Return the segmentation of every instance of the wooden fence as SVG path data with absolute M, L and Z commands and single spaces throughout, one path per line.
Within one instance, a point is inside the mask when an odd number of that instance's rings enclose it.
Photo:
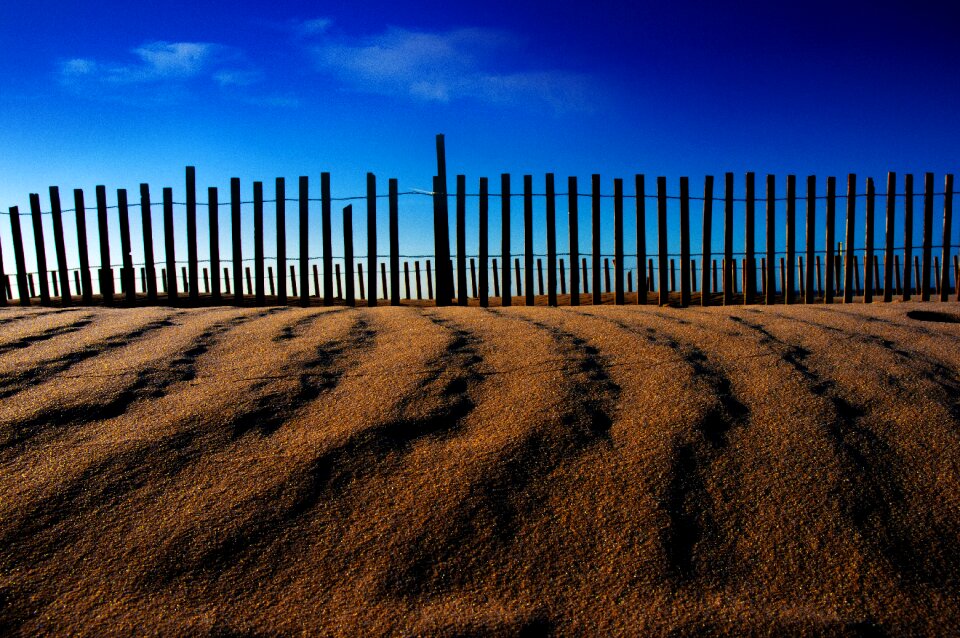
M 623 179 L 615 179 L 613 194 L 602 194 L 600 175 L 592 175 L 590 193 L 580 194 L 576 177 L 568 177 L 566 193 L 557 193 L 554 174 L 546 174 L 543 193 L 534 193 L 532 175 L 524 176 L 522 194 L 512 194 L 510 174 L 500 176 L 500 194 L 490 194 L 488 178 L 480 178 L 478 193 L 468 195 L 465 175 L 455 179 L 455 261 L 451 253 L 444 137 L 437 136 L 438 169 L 433 184 L 434 248 L 432 259 L 413 261 L 415 288 L 411 288 L 410 261 L 404 261 L 402 291 L 399 240 L 399 205 L 400 194 L 396 178 L 388 181 L 387 195 L 378 194 L 375 175 L 367 174 L 365 197 L 331 198 L 330 173 L 320 174 L 320 199 L 311 199 L 309 178 L 299 178 L 297 198 L 287 198 L 284 179 L 275 180 L 275 199 L 265 201 L 262 182 L 253 182 L 253 258 L 243 257 L 240 179 L 231 179 L 229 200 L 232 247 L 230 259 L 220 260 L 220 195 L 215 187 L 207 190 L 209 259 L 199 260 L 196 169 L 186 168 L 186 261 L 176 260 L 173 189 L 162 189 L 163 262 L 155 255 L 151 192 L 147 184 L 140 185 L 140 209 L 144 262 L 133 264 L 128 192 L 119 189 L 115 206 L 108 206 L 105 186 L 96 186 L 96 207 L 87 209 L 83 190 L 74 190 L 74 209 L 63 210 L 58 187 L 50 187 L 50 212 L 42 211 L 38 193 L 29 195 L 37 270 L 27 271 L 19 209 L 9 208 L 15 266 L 16 298 L 10 276 L 2 271 L 4 246 L 0 245 L 0 306 L 15 300 L 21 305 L 140 304 L 357 304 L 373 305 L 426 299 L 438 305 L 568 303 L 655 303 L 685 306 L 692 304 L 823 303 L 904 299 L 959 299 L 960 262 L 951 242 L 953 175 L 947 175 L 943 192 L 935 192 L 933 173 L 924 173 L 922 193 L 914 193 L 913 175 L 904 175 L 903 192 L 897 192 L 896 174 L 889 173 L 885 193 L 877 195 L 874 181 L 867 178 L 863 194 L 858 192 L 856 175 L 848 175 L 846 195 L 838 194 L 835 177 L 827 178 L 825 195 L 818 195 L 816 177 L 807 177 L 804 197 L 807 233 L 801 250 L 797 250 L 797 177 L 787 176 L 785 197 L 776 198 L 776 177 L 766 176 L 764 199 L 757 199 L 754 173 L 745 174 L 745 198 L 734 198 L 734 174 L 724 174 L 722 198 L 714 195 L 714 177 L 705 177 L 703 197 L 691 196 L 689 178 L 681 177 L 678 195 L 668 195 L 666 177 L 657 177 L 655 194 L 647 194 L 644 174 L 634 176 L 634 195 L 625 195 Z M 366 257 L 355 260 L 352 203 L 343 208 L 343 273 L 334 261 L 331 217 L 333 201 L 365 198 L 367 227 Z M 277 272 L 265 264 L 264 203 L 275 204 Z M 98 294 L 94 293 L 86 226 L 87 211 L 96 211 L 99 240 Z M 511 253 L 511 203 L 514 197 L 523 198 L 523 263 Z M 286 203 L 298 204 L 300 254 L 288 265 L 286 230 Z M 466 198 L 478 198 L 478 255 L 466 255 Z M 322 256 L 311 267 L 309 203 L 320 201 Z M 557 251 L 556 205 L 560 197 L 567 197 L 569 244 L 566 261 Z M 489 253 L 489 199 L 498 198 L 501 208 L 501 245 L 499 254 Z M 602 199 L 613 198 L 613 255 L 601 253 Z M 579 199 L 590 199 L 591 253 L 581 257 L 579 243 Z M 534 252 L 534 197 L 545 199 L 546 254 Z M 63 225 L 64 212 L 74 212 L 77 231 L 77 265 L 68 265 Z M 377 254 L 377 199 L 387 198 L 388 254 Z M 702 202 L 701 252 L 691 253 L 690 201 Z M 635 253 L 625 253 L 624 203 L 633 199 L 636 219 Z M 108 211 L 118 214 L 122 263 L 111 263 Z M 48 270 L 42 215 L 51 215 L 57 270 Z M 656 201 L 656 251 L 647 252 L 646 201 Z M 744 206 L 744 251 L 734 253 L 734 209 Z M 825 200 L 825 250 L 816 251 L 817 202 Z M 757 203 L 766 206 L 765 252 L 756 247 Z M 723 231 L 723 254 L 716 259 L 711 252 L 715 206 Z M 776 251 L 777 204 L 785 206 L 785 251 Z M 874 245 L 877 198 L 885 203 L 883 246 Z M 943 198 L 941 242 L 934 245 L 934 197 Z M 922 236 L 919 245 L 913 245 L 914 205 L 922 195 Z M 842 243 L 835 236 L 837 199 L 845 200 L 845 233 Z M 863 247 L 855 247 L 856 220 L 860 201 L 864 203 L 865 239 Z M 678 228 L 671 228 L 667 200 L 679 200 Z M 679 231 L 679 254 L 668 253 L 668 238 Z M 636 260 L 636 269 L 624 267 L 628 257 Z

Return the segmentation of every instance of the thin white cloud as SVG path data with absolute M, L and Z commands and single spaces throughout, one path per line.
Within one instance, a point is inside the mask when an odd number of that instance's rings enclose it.
M 347 38 L 324 34 L 310 45 L 309 50 L 321 71 L 331 74 L 353 89 L 379 94 L 404 96 L 419 101 L 444 103 L 462 99 L 471 99 L 496 104 L 548 105 L 556 111 L 588 109 L 588 80 L 584 76 L 551 69 L 523 70 L 511 69 L 512 62 L 521 56 L 523 44 L 519 39 L 503 32 L 484 29 L 461 29 L 435 33 L 390 27 L 382 34 L 358 38 Z
M 79 82 L 96 82 L 115 85 L 128 84 L 138 84 L 174 80 L 187 80 L 205 75 L 226 61 L 236 57 L 236 53 L 227 47 L 218 44 L 197 42 L 173 42 L 157 41 L 144 44 L 130 51 L 137 60 L 126 63 L 77 58 L 62 63 L 59 71 L 61 80 L 66 83 Z

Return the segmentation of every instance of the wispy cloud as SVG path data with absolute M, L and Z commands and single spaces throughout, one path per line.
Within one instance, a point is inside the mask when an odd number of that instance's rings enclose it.
M 135 59 L 127 63 L 78 58 L 67 60 L 60 65 L 60 78 L 64 83 L 81 82 L 95 82 L 118 85 L 138 84 L 172 80 L 187 80 L 205 75 L 212 70 L 237 57 L 235 52 L 228 47 L 212 43 L 192 42 L 173 42 L 157 41 L 144 44 L 130 51 Z
M 523 58 L 523 41 L 508 33 L 485 29 L 460 29 L 441 32 L 417 31 L 392 27 L 377 35 L 352 38 L 330 33 L 330 24 L 326 23 L 322 33 L 307 46 L 321 71 L 332 74 L 352 89 L 381 94 L 403 96 L 425 102 L 448 102 L 461 99 L 471 99 L 496 104 L 547 105 L 557 111 L 589 109 L 589 80 L 584 76 L 555 69 L 532 69 L 517 68 L 516 60 Z

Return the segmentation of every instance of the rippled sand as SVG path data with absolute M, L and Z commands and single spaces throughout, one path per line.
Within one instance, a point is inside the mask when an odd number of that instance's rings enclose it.
M 960 324 L 919 319 L 960 318 L 959 305 L 900 303 L 884 305 L 700 308 L 614 307 L 550 308 L 273 308 L 0 310 L 0 634 L 337 635 L 812 635 L 960 634 Z

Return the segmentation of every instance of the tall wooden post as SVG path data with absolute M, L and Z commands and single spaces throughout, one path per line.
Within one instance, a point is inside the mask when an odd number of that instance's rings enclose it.
M 74 189 L 74 195 L 76 222 L 78 245 L 78 257 L 80 266 L 81 278 L 81 290 L 83 303 L 88 304 L 92 303 L 92 283 L 90 269 L 87 238 L 84 194 L 81 189 Z
M 582 274 L 583 294 L 590 294 L 588 288 L 590 279 L 588 275 L 587 261 L 585 257 L 581 259 L 582 269 Z
M 579 271 L 577 267 L 579 260 L 578 191 L 577 178 L 573 176 L 568 176 L 568 221 L 570 264 L 570 306 L 580 306 L 580 284 Z
M 234 303 L 239 306 L 243 304 L 243 278 L 242 245 L 241 202 L 240 182 L 238 178 L 231 178 L 231 217 L 232 251 L 234 286 Z
M 19 211 L 17 206 L 9 207 L 9 213 L 16 269 L 16 273 L 19 301 L 21 306 L 31 306 L 27 274 L 25 262 L 25 257 Z
M 689 179 L 681 176 L 680 181 L 680 286 L 680 303 L 681 307 L 689 306 L 691 294 L 690 287 L 691 280 L 690 275 L 690 240 L 689 207 Z
M 872 270 L 871 271 L 874 255 L 874 231 L 875 209 L 875 185 L 872 177 L 868 177 L 866 185 L 865 242 L 864 271 L 864 290 L 863 303 L 872 303 L 874 291 L 874 282 Z
M 450 305 L 452 298 L 453 274 L 449 267 L 451 256 L 449 234 L 449 224 L 446 171 L 445 144 L 444 136 L 440 133 L 436 138 L 438 172 L 437 176 L 438 184 L 435 184 L 434 190 L 437 195 L 435 199 L 435 223 L 436 249 L 435 253 L 437 268 L 437 305 Z
M 523 195 L 524 213 L 524 280 L 525 304 L 529 306 L 534 305 L 534 281 L 533 230 L 532 175 L 524 175 L 523 179 L 524 191 Z
M 853 271 L 854 267 L 853 256 L 856 201 L 856 174 L 849 174 L 847 186 L 845 249 L 844 256 L 844 280 L 843 303 L 851 303 L 854 295 L 853 284 Z
M 367 296 L 368 306 L 377 307 L 377 224 L 376 179 L 374 174 L 368 172 L 366 178 L 367 191 L 366 195 L 367 215 L 367 260 L 368 264 L 367 281 Z
M 949 266 L 950 260 L 950 246 L 952 238 L 952 214 L 953 192 L 953 174 L 947 174 L 945 179 L 943 223 L 942 257 L 941 261 L 942 265 L 940 285 L 940 301 L 945 302 L 949 300 L 950 286 Z M 958 288 L 960 288 L 960 282 L 958 282 Z
M 904 179 L 904 253 L 902 300 L 907 301 L 911 300 L 912 276 L 911 278 L 913 233 L 913 174 L 905 174 Z
M 353 224 L 352 205 L 348 205 L 343 210 L 344 259 L 345 263 L 346 299 L 346 305 L 351 306 L 355 306 L 356 302 L 355 295 L 354 272 Z
M 787 180 L 786 225 L 786 262 L 788 266 L 786 270 L 784 303 L 788 305 L 794 303 L 795 277 L 793 266 L 796 262 L 795 254 L 796 230 L 796 175 L 788 175 Z
M 388 181 L 388 200 L 390 259 L 390 305 L 395 306 L 400 306 L 400 277 L 398 216 L 398 180 L 391 177 Z
M 286 249 L 286 220 L 285 212 L 286 206 L 285 179 L 279 176 L 275 181 L 276 244 L 277 278 L 277 302 L 282 305 L 287 304 L 286 272 L 287 268 Z
M 328 306 L 332 304 L 333 298 L 333 272 L 334 268 L 332 246 L 331 193 L 330 172 L 321 172 L 321 216 L 323 253 L 322 257 L 323 263 L 323 305 Z
M 895 208 L 896 174 L 888 171 L 886 190 L 885 246 L 884 251 L 883 300 L 888 303 L 892 301 L 895 290 L 893 283 L 895 228 Z
M 601 229 L 601 197 L 600 174 L 593 174 L 591 178 L 592 182 L 592 210 L 591 224 L 592 230 L 592 272 L 593 304 L 598 306 L 601 302 Z
M 141 224 L 143 238 L 146 281 L 146 291 L 148 303 L 156 303 L 157 296 L 156 268 L 153 242 L 152 213 L 150 193 L 148 184 L 140 183 L 140 192 Z
M 621 305 L 625 304 L 624 283 L 624 251 L 623 228 L 623 180 L 617 177 L 614 181 L 614 276 L 615 305 Z M 689 247 L 689 235 L 688 237 L 688 249 Z
M 835 231 L 836 191 L 836 178 L 831 176 L 827 180 L 827 191 L 825 229 L 826 254 L 825 259 L 825 289 L 824 304 L 832 304 L 835 292 L 835 258 L 834 253 Z
M 816 177 L 811 175 L 807 177 L 806 192 L 806 210 L 805 241 L 806 262 L 804 288 L 804 301 L 808 304 L 814 303 L 815 299 L 814 277 L 815 257 L 816 207 Z
M 114 289 L 111 264 L 109 241 L 109 232 L 105 186 L 97 185 L 96 192 L 98 219 L 98 226 L 100 238 L 100 278 L 101 294 L 105 303 L 112 303 Z
M 930 300 L 931 292 L 930 286 L 932 263 L 932 234 L 933 218 L 934 174 L 927 172 L 924 176 L 923 222 L 921 280 L 921 300 L 925 302 Z
M 191 303 L 197 304 L 199 295 L 198 246 L 197 231 L 197 210 L 196 187 L 195 166 L 186 166 L 186 215 L 188 262 L 189 282 L 188 286 Z
M 660 176 L 657 178 L 658 218 L 658 274 L 659 302 L 661 306 L 669 303 L 669 298 L 667 264 L 667 206 L 666 177 Z M 599 278 L 595 277 L 595 286 L 599 286 Z
M 176 263 L 174 229 L 172 188 L 166 186 L 163 190 L 163 212 L 166 267 L 166 282 L 168 302 L 172 305 L 176 303 L 178 298 L 176 276 Z
M 44 232 L 42 222 L 42 215 L 38 193 L 29 195 L 32 216 L 31 214 L 34 233 L 34 238 L 40 293 L 41 305 L 50 305 L 50 296 L 45 248 Z
M 547 244 L 547 290 L 549 306 L 557 306 L 557 274 L 556 269 L 557 265 L 556 238 L 556 207 L 554 174 L 548 173 L 546 177 L 546 222 Z
M 723 302 L 725 306 L 733 304 L 733 291 L 735 278 L 733 268 L 734 263 L 733 256 L 733 202 L 734 198 L 733 189 L 733 173 L 727 172 L 725 176 L 724 205 L 724 257 L 723 280 Z
M 72 303 L 70 288 L 69 276 L 63 228 L 61 202 L 58 187 L 52 185 L 49 189 L 51 205 L 51 212 L 54 234 L 55 248 L 57 256 L 58 274 L 61 291 L 61 304 L 65 306 Z M 2 276 L 0 278 L 0 286 L 4 285 Z
M 212 280 L 211 297 L 214 303 L 219 303 L 221 299 L 219 222 L 219 210 L 218 189 L 214 187 L 208 187 L 208 220 L 210 264 L 210 275 Z
M 403 261 L 403 266 L 405 289 L 405 300 L 411 300 L 411 291 L 409 269 L 409 262 Z
M 255 304 L 259 306 L 265 305 L 265 261 L 264 250 L 263 187 L 262 182 L 255 181 L 253 185 L 254 197 L 254 273 Z
M 702 247 L 701 266 L 702 270 L 701 281 L 701 305 L 707 307 L 710 303 L 710 297 L 712 292 L 710 279 L 708 271 L 712 258 L 712 210 L 714 177 L 709 175 L 705 177 L 704 191 L 702 231 Z
M 478 222 L 479 274 L 479 303 L 481 307 L 489 307 L 489 273 L 488 269 L 489 251 L 488 237 L 489 233 L 488 225 L 489 205 L 489 184 L 486 176 L 479 179 L 479 218 Z
M 466 265 L 466 233 L 465 229 L 466 217 L 466 175 L 456 175 L 456 232 L 457 254 L 457 304 L 463 306 L 468 305 L 468 299 Z
M 512 297 L 510 275 L 510 261 L 511 257 L 510 242 L 511 225 L 510 220 L 511 209 L 510 194 L 510 174 L 501 174 L 501 213 L 502 229 L 501 233 L 502 285 L 502 292 L 501 305 L 507 307 L 512 305 Z
M 309 176 L 300 176 L 298 181 L 299 213 L 299 256 L 300 302 L 301 306 L 306 307 L 310 305 L 309 285 L 308 280 L 309 270 Z
M 645 222 L 645 178 L 643 174 L 636 174 L 635 179 L 636 212 L 637 258 L 638 269 L 637 294 L 637 301 L 638 305 L 646 304 L 648 290 L 647 281 L 643 271 L 647 259 Z M 572 271 L 576 270 L 574 261 L 570 261 L 573 266 Z M 574 289 L 571 281 L 571 289 Z
M 744 304 L 753 304 L 757 293 L 757 267 L 755 253 L 755 173 L 747 172 L 745 178 L 745 268 L 744 291 Z
M 126 189 L 118 189 L 118 211 L 123 269 L 121 273 L 121 280 L 124 285 L 125 300 L 131 305 L 135 305 L 136 301 L 135 280 L 135 273 L 133 265 L 129 219 L 128 198 Z
M 776 301 L 775 266 L 775 198 L 775 176 L 767 174 L 766 179 L 766 299 L 766 305 L 774 305 Z

